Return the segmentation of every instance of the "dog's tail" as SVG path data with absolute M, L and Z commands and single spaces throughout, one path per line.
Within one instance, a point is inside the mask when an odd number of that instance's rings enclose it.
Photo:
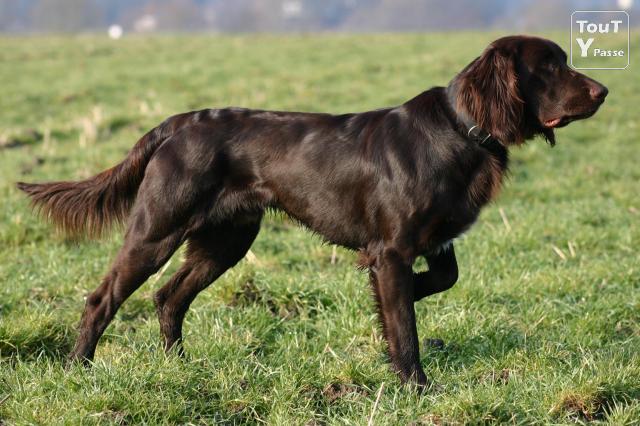
M 99 237 L 111 228 L 113 223 L 123 223 L 136 197 L 138 188 L 142 181 L 146 167 L 157 148 L 184 123 L 184 114 L 170 118 L 143 136 L 136 144 L 121 163 L 86 180 L 80 181 L 67 181 L 43 183 L 30 183 L 18 182 L 16 186 L 30 196 L 32 206 L 43 216 L 52 222 L 65 233 L 78 236 L 82 234 L 92 237 Z

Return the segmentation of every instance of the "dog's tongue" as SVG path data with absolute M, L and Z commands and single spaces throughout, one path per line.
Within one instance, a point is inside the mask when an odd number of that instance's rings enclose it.
M 560 123 L 561 119 L 562 118 L 553 118 L 555 119 L 548 120 L 544 122 L 544 125 L 549 128 L 552 128 L 556 126 Z

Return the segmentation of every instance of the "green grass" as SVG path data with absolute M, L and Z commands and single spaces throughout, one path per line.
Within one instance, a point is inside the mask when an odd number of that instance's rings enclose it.
M 445 339 L 445 350 L 422 348 L 422 366 L 442 388 L 421 397 L 401 385 L 386 363 L 366 274 L 355 269 L 355 254 L 338 249 L 336 263 L 331 262 L 332 247 L 281 216 L 269 216 L 252 250 L 258 261 L 244 261 L 199 296 L 185 320 L 187 360 L 163 354 L 151 295 L 180 264 L 180 251 L 162 274 L 154 277 L 127 301 L 102 339 L 93 369 L 63 368 L 86 295 L 98 285 L 121 241 L 119 233 L 104 241 L 70 242 L 33 216 L 12 182 L 83 178 L 117 163 L 143 132 L 171 114 L 191 109 L 232 105 L 273 109 L 350 112 L 397 104 L 434 85 L 443 85 L 498 34 L 471 33 L 431 35 L 176 37 L 131 38 L 115 42 L 93 36 L 66 38 L 0 38 L 0 319 L 0 423 L 31 424 L 190 423 L 365 424 L 372 414 L 375 424 L 583 423 L 640 424 L 640 203 L 639 132 L 640 74 L 633 64 L 625 71 L 590 72 L 611 89 L 607 102 L 595 117 L 558 131 L 558 145 L 551 150 L 540 139 L 512 152 L 512 174 L 498 201 L 484 210 L 477 224 L 456 243 L 461 272 L 457 286 L 445 293 L 417 304 L 419 335 Z M 565 34 L 550 35 L 565 45 Z

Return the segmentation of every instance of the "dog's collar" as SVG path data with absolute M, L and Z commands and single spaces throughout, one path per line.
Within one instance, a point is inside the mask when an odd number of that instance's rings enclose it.
M 491 133 L 487 132 L 479 127 L 477 124 L 473 124 L 467 131 L 466 134 L 467 138 L 476 142 L 482 146 L 488 142 L 492 139 L 498 141 L 492 137 Z
M 457 89 L 453 83 L 446 88 L 446 90 L 448 101 L 465 136 L 468 140 L 478 144 L 480 146 L 489 149 L 497 144 L 497 145 L 504 146 L 499 140 L 492 136 L 492 134 L 483 129 L 464 112 L 457 110 Z

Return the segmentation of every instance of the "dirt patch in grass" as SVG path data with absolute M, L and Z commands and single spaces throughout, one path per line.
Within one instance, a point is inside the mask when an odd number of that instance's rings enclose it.
M 601 420 L 605 417 L 607 409 L 606 401 L 594 395 L 582 395 L 575 393 L 571 393 L 563 396 L 554 411 L 564 414 L 568 418 L 573 421 L 588 421 Z
M 321 393 L 326 402 L 332 404 L 346 397 L 357 398 L 355 399 L 365 396 L 369 394 L 365 389 L 354 384 L 336 383 L 330 383 L 323 389 Z
M 275 293 L 268 290 L 260 288 L 250 279 L 240 289 L 233 293 L 228 304 L 235 307 L 257 306 L 261 306 L 266 308 L 275 316 L 286 319 L 302 316 L 313 317 L 322 311 L 333 307 L 333 301 L 326 295 L 319 291 L 314 290 L 288 291 L 281 293 Z
M 603 420 L 609 415 L 615 406 L 626 405 L 640 397 L 640 388 L 637 384 L 629 383 L 605 383 L 597 386 L 594 390 L 581 391 L 571 391 L 561 395 L 558 402 L 552 410 L 552 413 L 576 422 L 587 422 Z
M 512 370 L 506 368 L 498 371 L 495 370 L 482 374 L 481 375 L 479 381 L 485 383 L 490 383 L 498 385 L 506 385 L 513 376 L 515 372 Z
M 457 425 L 461 423 L 456 422 L 452 422 L 447 420 L 440 416 L 435 414 L 429 414 L 424 416 L 419 419 L 410 423 L 409 422 L 409 426 L 436 426 L 453 425 Z
M 260 404 L 253 404 L 247 401 L 233 400 L 225 404 L 226 412 L 222 413 L 217 413 L 215 423 L 220 424 L 256 424 L 265 423 L 264 420 L 267 414 L 266 407 Z
M 109 409 L 99 413 L 95 413 L 93 416 L 109 422 L 110 424 L 121 425 L 123 426 L 133 424 L 133 420 L 129 414 L 125 412 L 118 409 Z

